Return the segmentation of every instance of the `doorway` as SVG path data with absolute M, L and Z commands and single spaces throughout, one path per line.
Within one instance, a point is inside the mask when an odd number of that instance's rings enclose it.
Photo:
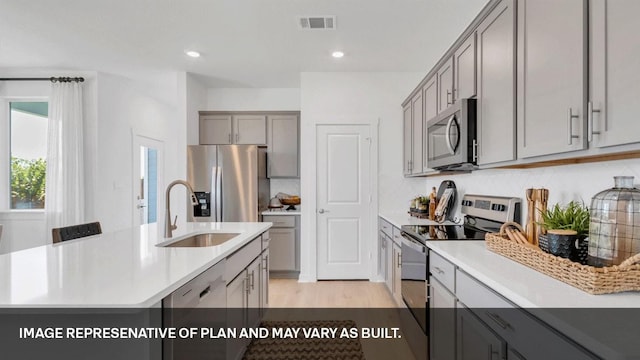
M 161 182 L 163 177 L 162 166 L 162 156 L 163 142 L 158 140 L 138 135 L 134 135 L 133 148 L 133 203 L 134 209 L 132 219 L 133 226 L 137 226 L 154 223 L 158 222 L 159 212 L 159 208 L 158 204 L 163 186 Z
M 370 216 L 372 183 L 371 178 L 371 131 L 369 125 L 318 125 L 317 130 L 317 179 L 316 183 L 317 209 L 316 215 L 317 227 L 317 279 L 368 279 L 370 275 Z

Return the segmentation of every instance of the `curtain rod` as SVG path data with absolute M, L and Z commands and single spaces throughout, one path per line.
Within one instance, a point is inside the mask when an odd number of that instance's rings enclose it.
M 49 78 L 0 78 L 0 81 L 50 81 L 54 83 L 57 82 L 84 82 L 84 78 L 82 77 L 51 77 Z

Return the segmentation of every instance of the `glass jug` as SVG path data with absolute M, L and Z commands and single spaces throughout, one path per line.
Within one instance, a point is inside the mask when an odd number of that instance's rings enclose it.
M 633 255 L 640 253 L 640 191 L 633 186 L 633 176 L 615 176 L 614 181 L 614 187 L 596 194 L 592 199 L 590 213 L 589 239 L 588 250 L 588 264 L 597 267 L 617 265 Z

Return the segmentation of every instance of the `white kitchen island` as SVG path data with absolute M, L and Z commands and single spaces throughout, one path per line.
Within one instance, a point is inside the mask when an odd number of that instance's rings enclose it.
M 504 304 L 517 308 L 521 308 L 533 317 L 603 359 L 640 359 L 640 330 L 636 321 L 640 312 L 640 292 L 633 292 L 599 295 L 591 295 L 571 286 L 488 250 L 484 241 L 427 241 L 427 247 L 455 266 L 455 289 L 449 289 L 456 297 L 460 297 L 460 288 L 469 283 L 467 275 L 476 280 L 494 293 L 507 300 Z M 483 304 L 482 312 L 493 306 L 489 306 L 487 301 L 480 300 L 484 295 L 476 291 L 471 294 L 474 302 Z M 547 346 L 543 342 L 534 346 Z M 493 303 L 498 307 L 502 307 L 500 303 Z M 512 327 L 506 333 L 515 331 Z M 530 339 L 534 345 L 536 339 Z
M 240 234 L 236 237 L 218 246 L 204 247 L 160 247 L 155 245 L 171 240 L 161 237 L 162 229 L 158 224 L 146 225 L 135 228 L 54 244 L 47 245 L 6 254 L 0 255 L 0 307 L 42 307 L 143 308 L 157 306 L 163 298 L 207 269 L 228 256 L 270 228 L 272 223 L 186 223 L 179 226 L 174 232 L 173 241 L 194 235 L 215 232 Z

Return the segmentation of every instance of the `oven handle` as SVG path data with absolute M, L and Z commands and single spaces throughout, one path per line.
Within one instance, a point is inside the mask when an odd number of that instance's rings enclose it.
M 426 253 L 426 246 L 414 239 L 409 234 L 405 232 L 401 232 L 402 238 L 402 243 L 407 246 L 418 252 L 427 254 Z

